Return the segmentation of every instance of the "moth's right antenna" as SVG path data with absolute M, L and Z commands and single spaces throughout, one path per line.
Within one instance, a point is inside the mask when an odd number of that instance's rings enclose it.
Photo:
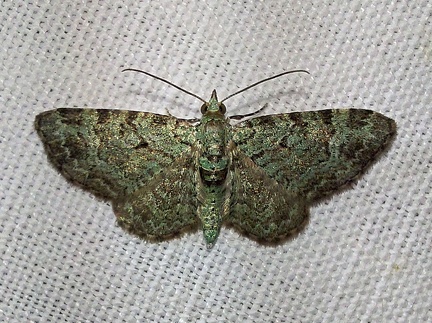
M 308 71 L 304 70 L 290 70 L 292 71 L 287 71 L 273 76 L 262 80 L 252 84 L 232 94 L 220 101 L 221 103 L 228 99 L 249 89 L 267 81 L 277 78 L 281 76 L 293 73 L 298 73 L 302 72 L 305 73 L 310 74 Z

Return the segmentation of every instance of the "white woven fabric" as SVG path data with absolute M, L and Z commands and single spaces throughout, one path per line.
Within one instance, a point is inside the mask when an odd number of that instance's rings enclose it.
M 0 245 L 1 265 L 0 296 L 0 321 L 33 322 L 145 322 L 432 322 L 432 286 L 431 225 L 432 139 L 431 2 L 427 0 L 377 1 L 223 1 L 112 1 L 3 1 L 0 7 L 0 152 Z M 229 229 L 223 229 L 214 249 L 206 250 L 201 232 L 159 244 L 145 243 L 117 227 L 110 205 L 71 185 L 50 166 L 32 123 L 37 113 L 60 107 L 91 107 L 149 111 L 189 118 L 199 117 L 199 101 L 142 74 L 120 73 L 124 67 L 139 68 L 165 78 L 207 99 L 215 87 L 221 98 L 258 80 L 289 69 L 305 68 L 313 77 L 304 74 L 290 75 L 262 85 L 226 102 L 229 115 L 249 113 L 269 102 L 264 114 L 348 107 L 372 109 L 396 120 L 399 131 L 391 147 L 354 187 L 312 208 L 309 225 L 297 236 L 279 247 L 263 247 Z

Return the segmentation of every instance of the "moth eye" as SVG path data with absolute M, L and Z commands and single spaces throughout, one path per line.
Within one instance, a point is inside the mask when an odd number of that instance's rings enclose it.
M 219 106 L 219 111 L 224 114 L 225 114 L 226 110 L 226 106 L 222 103 L 220 103 Z
M 208 104 L 206 103 L 204 103 L 201 107 L 201 113 L 204 114 L 207 110 L 207 108 Z

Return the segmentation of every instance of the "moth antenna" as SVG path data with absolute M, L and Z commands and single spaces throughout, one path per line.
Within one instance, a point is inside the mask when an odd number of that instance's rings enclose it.
M 299 73 L 301 72 L 306 73 L 310 75 L 310 74 L 308 71 L 304 70 L 290 70 L 292 71 L 287 71 L 273 76 L 262 80 L 252 84 L 228 96 L 221 101 L 220 100 L 221 103 L 228 99 L 232 98 L 232 97 L 245 91 L 260 84 L 265 82 L 279 77 L 285 75 L 293 73 Z
M 125 68 L 127 69 L 123 69 L 122 72 L 129 71 L 139 72 L 163 82 L 170 85 L 175 88 L 179 90 L 196 98 L 205 103 L 207 103 L 208 102 L 195 94 L 190 92 L 171 82 L 167 80 L 157 76 L 145 71 L 131 68 Z

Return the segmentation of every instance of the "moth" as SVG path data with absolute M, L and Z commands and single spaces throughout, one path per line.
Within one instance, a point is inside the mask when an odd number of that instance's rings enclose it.
M 111 201 L 119 226 L 146 240 L 157 241 L 169 239 L 188 231 L 202 230 L 205 242 L 209 248 L 213 246 L 224 224 L 260 242 L 278 242 L 303 225 L 308 216 L 309 206 L 356 179 L 373 159 L 386 147 L 396 131 L 395 121 L 377 112 L 361 109 L 345 109 L 287 113 L 261 116 L 245 120 L 234 126 L 230 125 L 230 119 L 240 119 L 253 114 L 227 117 L 224 101 L 256 85 L 282 75 L 297 72 L 309 72 L 302 70 L 285 72 L 258 82 L 219 101 L 215 89 L 208 101 L 150 73 L 133 69 L 125 69 L 143 73 L 169 84 L 201 100 L 201 118 L 197 125 L 196 120 L 179 119 L 172 116 L 145 112 L 99 109 L 62 108 L 41 113 L 36 117 L 35 128 L 43 143 L 49 159 L 64 177 L 100 198 Z

